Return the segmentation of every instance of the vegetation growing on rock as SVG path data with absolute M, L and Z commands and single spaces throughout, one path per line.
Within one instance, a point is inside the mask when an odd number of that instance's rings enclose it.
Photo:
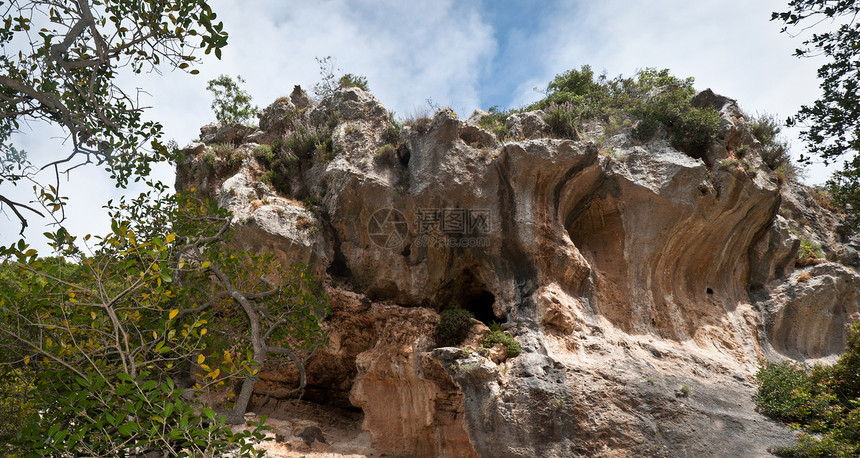
M 802 432 L 797 446 L 779 451 L 779 456 L 829 456 L 852 457 L 860 453 L 860 367 L 860 323 L 855 323 L 848 338 L 846 350 L 835 364 L 810 366 L 790 362 L 768 363 L 762 366 L 756 375 L 759 386 L 756 395 L 756 402 L 761 411 L 772 417 L 791 424 Z
M 670 74 L 668 69 L 658 70 L 651 68 L 639 71 L 633 78 L 618 77 L 610 79 L 605 75 L 596 76 L 587 64 L 578 70 L 572 69 L 556 76 L 547 86 L 545 98 L 528 108 L 545 110 L 544 118 L 556 135 L 577 139 L 577 130 L 586 119 L 598 119 L 604 122 L 637 121 L 633 135 L 640 141 L 649 141 L 661 127 L 669 133 L 673 146 L 695 157 L 700 157 L 714 140 L 719 126 L 719 113 L 712 107 L 699 107 L 691 105 L 691 100 L 694 95 L 693 78 L 681 79 Z
M 447 309 L 440 312 L 440 320 L 436 328 L 435 333 L 436 344 L 441 347 L 459 346 L 468 335 L 473 323 L 472 324 L 473 315 L 468 311 L 464 309 Z

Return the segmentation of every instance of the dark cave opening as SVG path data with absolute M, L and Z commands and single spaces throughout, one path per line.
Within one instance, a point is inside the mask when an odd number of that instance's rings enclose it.
M 460 308 L 469 311 L 474 318 L 487 325 L 494 321 L 503 322 L 494 312 L 495 296 L 485 285 L 481 278 L 470 269 L 466 267 L 440 288 L 437 298 L 438 310 L 443 310 L 449 308 Z
M 474 318 L 487 325 L 494 321 L 499 321 L 499 317 L 496 316 L 493 310 L 493 306 L 495 302 L 495 296 L 490 292 L 484 289 L 470 291 L 462 296 L 461 307 L 467 310 L 473 314 Z

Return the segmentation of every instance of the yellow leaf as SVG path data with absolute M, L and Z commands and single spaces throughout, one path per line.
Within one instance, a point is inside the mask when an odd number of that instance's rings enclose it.
M 51 345 L 52 347 L 52 340 L 51 338 L 47 338 L 46 341 L 46 345 L 50 347 Z
M 218 368 L 217 368 L 206 375 L 211 378 L 216 379 L 220 373 L 220 369 Z
M 201 265 L 202 268 L 208 268 L 211 264 L 211 262 L 209 261 L 204 261 Z
M 30 358 L 29 356 L 25 356 L 24 361 L 25 364 L 29 364 Z
M 169 312 L 169 319 L 171 320 L 175 318 L 178 315 L 179 311 L 178 309 L 174 309 Z
M 207 333 L 207 329 L 203 328 L 205 329 L 201 329 L 200 334 L 202 336 L 206 334 Z
M 93 311 L 92 310 L 90 314 L 92 319 L 95 320 L 97 317 L 96 313 Z
M 207 365 L 205 364 L 201 364 L 200 367 L 207 372 L 211 372 L 211 368 Z
M 197 359 L 197 363 L 200 364 L 205 360 L 205 356 L 203 354 L 199 354 Z
M 166 243 L 170 243 L 174 241 L 175 237 L 175 234 L 171 233 L 172 234 L 168 234 L 165 238 Z

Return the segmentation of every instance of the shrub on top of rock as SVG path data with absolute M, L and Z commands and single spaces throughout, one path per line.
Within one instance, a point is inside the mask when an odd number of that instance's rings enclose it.
M 556 135 L 575 139 L 578 125 L 588 119 L 598 119 L 605 122 L 632 120 L 639 121 L 633 135 L 638 141 L 649 141 L 662 127 L 669 135 L 673 146 L 693 157 L 701 157 L 715 139 L 720 123 L 720 115 L 714 107 L 698 107 L 690 104 L 694 95 L 693 78 L 681 79 L 670 74 L 668 69 L 659 70 L 651 68 L 639 71 L 634 78 L 618 77 L 611 79 L 604 75 L 595 76 L 590 67 L 586 65 L 578 69 L 572 69 L 558 75 L 548 84 L 545 98 L 530 106 L 529 110 L 544 109 L 544 120 L 549 124 Z
M 462 309 L 447 309 L 440 312 L 440 320 L 435 331 L 435 338 L 438 347 L 451 347 L 460 345 L 466 339 L 473 324 L 472 321 L 473 316 L 469 311 Z
M 507 358 L 515 357 L 521 353 L 521 347 L 517 341 L 510 335 L 498 328 L 494 329 L 491 325 L 491 330 L 489 333 L 485 334 L 481 342 L 481 346 L 484 348 L 491 348 L 498 344 L 502 344 L 505 348 Z

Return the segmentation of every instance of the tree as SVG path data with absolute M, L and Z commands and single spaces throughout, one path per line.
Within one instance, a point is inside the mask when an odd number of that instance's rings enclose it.
M 0 184 L 11 184 L 32 178 L 39 169 L 53 168 L 57 175 L 87 163 L 107 164 L 119 186 L 124 187 L 132 176 L 144 176 L 150 171 L 151 162 L 165 159 L 166 149 L 159 141 L 161 124 L 144 120 L 137 95 L 117 84 L 116 78 L 124 67 L 136 73 L 158 69 L 160 64 L 196 73 L 190 66 L 196 62 L 198 51 L 213 52 L 218 59 L 228 39 L 221 22 L 215 22 L 216 15 L 204 0 L 0 0 L 0 46 L 4 52 L 0 57 Z M 16 149 L 10 142 L 10 136 L 31 119 L 61 125 L 68 137 L 69 153 L 37 168 L 27 162 L 25 153 Z M 38 210 L 0 193 L 0 209 L 12 211 L 20 222 L 22 235 L 27 223 L 27 211 L 42 215 Z M 57 198 L 59 182 L 52 188 L 43 185 L 44 191 Z
M 803 105 L 795 118 L 789 118 L 788 125 L 800 123 L 806 128 L 800 133 L 811 155 L 820 157 L 826 165 L 841 159 L 846 155 L 853 154 L 853 158 L 846 162 L 843 170 L 837 172 L 827 184 L 834 196 L 834 203 L 852 211 L 848 215 L 848 222 L 857 227 L 860 222 L 857 211 L 860 206 L 860 191 L 858 179 L 860 172 L 860 69 L 856 63 L 860 49 L 860 23 L 856 20 L 860 10 L 860 3 L 850 0 L 791 0 L 788 5 L 788 11 L 772 13 L 772 20 L 782 21 L 784 25 L 782 32 L 786 33 L 799 28 L 801 33 L 811 30 L 813 35 L 803 41 L 803 47 L 795 50 L 796 57 L 824 57 L 826 62 L 817 70 L 822 94 L 811 106 Z M 801 161 L 809 161 L 811 157 L 801 156 Z
M 216 115 L 216 119 L 223 124 L 244 123 L 252 120 L 257 111 L 257 107 L 251 105 L 252 96 L 240 88 L 238 84 L 246 82 L 241 76 L 237 75 L 236 81 L 226 75 L 221 74 L 218 78 L 208 81 L 207 90 L 213 93 L 214 99 L 211 106 Z
M 150 183 L 153 190 L 135 199 L 111 203 L 112 232 L 104 237 L 75 238 L 61 228 L 51 235 L 53 246 L 64 258 L 42 259 L 23 242 L 5 250 L 6 260 L 0 274 L 0 382 L 24 371 L 32 377 L 27 398 L 35 412 L 13 443 L 25 450 L 42 455 L 100 456 L 165 451 L 171 455 L 218 453 L 232 443 L 240 443 L 243 455 L 254 454 L 250 439 L 261 439 L 261 430 L 235 435 L 224 425 L 242 422 L 260 368 L 278 354 L 289 358 L 301 375 L 296 391 L 304 389 L 304 361 L 325 339 L 319 322 L 327 313 L 327 304 L 320 286 L 304 267 L 286 271 L 270 256 L 242 252 L 229 248 L 230 219 L 224 210 L 191 194 L 171 194 L 161 183 Z M 201 403 L 205 393 L 225 395 L 230 400 L 223 404 Z M 236 395 L 228 391 L 237 381 L 242 387 Z

